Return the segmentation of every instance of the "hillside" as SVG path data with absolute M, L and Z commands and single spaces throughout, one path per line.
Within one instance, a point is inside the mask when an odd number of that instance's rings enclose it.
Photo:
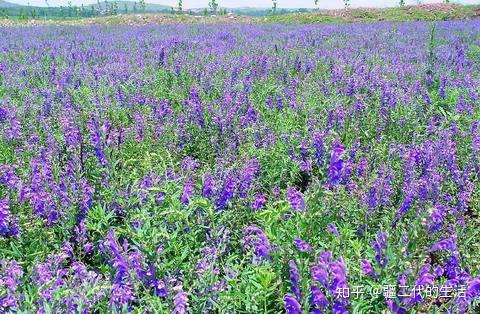
M 145 5 L 145 11 L 148 12 L 166 12 L 171 10 L 170 6 L 163 5 L 159 4 L 147 3 Z M 138 2 L 132 1 L 117 1 L 118 7 L 120 11 L 124 10 L 125 6 L 127 7 L 128 11 L 134 11 L 135 9 L 140 10 L 140 6 Z M 105 2 L 100 2 L 100 4 L 94 3 L 85 5 L 85 6 L 90 7 L 94 7 L 97 9 L 104 9 L 105 7 Z M 114 3 L 113 1 L 108 1 L 107 4 L 110 5 Z
M 144 8 L 138 2 L 130 1 L 106 1 L 102 0 L 95 3 L 78 5 L 54 6 L 47 7 L 45 6 L 27 6 L 14 4 L 0 0 L 0 19 L 8 19 L 21 20 L 24 22 L 28 20 L 77 20 L 85 18 L 112 16 L 122 14 L 124 15 L 134 13 L 134 14 L 145 13 L 171 13 L 172 8 L 168 6 L 163 5 L 146 3 Z
M 20 7 L 20 5 L 12 3 L 6 1 L 0 0 L 0 8 L 13 8 Z

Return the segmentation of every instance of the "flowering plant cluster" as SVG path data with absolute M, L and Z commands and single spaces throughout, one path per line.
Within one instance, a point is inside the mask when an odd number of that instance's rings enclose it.
M 379 313 L 387 310 L 393 313 L 480 313 L 480 63 L 480 20 L 439 22 L 434 27 L 426 22 L 335 25 L 203 25 L 42 27 L 0 29 L 0 313 Z M 389 286 L 386 293 L 354 293 L 361 288 L 367 291 Z M 442 297 L 433 297 L 432 287 L 437 287 Z

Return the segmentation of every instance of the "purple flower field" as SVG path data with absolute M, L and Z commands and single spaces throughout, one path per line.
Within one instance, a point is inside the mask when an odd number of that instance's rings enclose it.
M 480 313 L 480 20 L 470 21 L 304 25 L 218 25 L 100 26 L 0 28 L 0 313 Z

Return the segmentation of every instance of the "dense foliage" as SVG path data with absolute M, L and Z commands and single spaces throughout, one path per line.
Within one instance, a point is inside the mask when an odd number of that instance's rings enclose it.
M 331 25 L 214 25 L 49 27 L 0 29 L 0 312 L 77 313 L 131 312 L 144 313 L 252 313 L 305 312 L 324 313 L 437 312 L 478 312 L 480 289 L 480 105 L 480 21 L 437 22 Z

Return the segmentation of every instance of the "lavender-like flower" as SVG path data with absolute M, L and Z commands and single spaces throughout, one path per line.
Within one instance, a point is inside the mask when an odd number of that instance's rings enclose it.
M 335 140 L 332 145 L 329 165 L 328 172 L 328 185 L 331 186 L 336 185 L 340 181 L 342 174 L 343 167 L 344 161 L 342 158 L 345 151 L 345 146 L 343 146 L 339 140 Z
M 239 175 L 239 188 L 238 186 L 239 193 L 239 197 L 242 198 L 246 198 L 248 194 L 248 193 L 252 187 L 252 184 L 256 176 L 260 170 L 260 165 L 258 161 L 259 160 L 253 159 L 247 162 L 244 168 L 240 170 Z
M 446 238 L 448 239 L 444 239 L 437 242 L 429 249 L 429 252 L 442 251 L 456 251 L 457 248 L 454 242 L 451 238 Z
M 327 227 L 327 231 L 335 236 L 335 237 L 340 238 L 340 235 L 336 226 L 332 223 L 329 223 Z
M 332 295 L 338 295 L 339 289 L 346 289 L 348 288 L 347 279 L 347 271 L 346 266 L 342 258 L 340 258 L 335 262 L 331 262 L 329 265 L 330 270 L 332 278 L 332 282 L 330 287 Z M 341 302 L 346 301 L 345 299 Z
M 300 285 L 300 274 L 298 268 L 298 267 L 295 261 L 291 260 L 289 263 L 290 273 L 290 278 L 291 290 L 293 294 L 296 298 L 297 300 L 301 300 L 302 299 Z
M 322 313 L 325 308 L 329 306 L 329 302 L 325 295 L 321 290 L 321 289 L 314 285 L 313 284 L 310 288 L 311 292 L 310 303 L 312 305 L 314 313 Z
M 357 172 L 358 176 L 362 177 L 366 175 L 367 175 L 367 170 L 369 165 L 368 160 L 364 157 L 362 157 L 359 162 L 357 166 Z
M 297 249 L 301 252 L 313 252 L 313 248 L 306 242 L 303 240 L 299 238 L 295 238 L 293 242 Z
M 102 141 L 101 134 L 101 130 L 96 121 L 93 118 L 87 122 L 87 126 L 90 133 L 91 141 L 93 145 L 94 149 L 94 153 L 97 158 L 99 163 L 102 167 L 106 167 L 108 165 L 108 161 L 104 153 L 104 145 Z
M 129 268 L 128 261 L 122 254 L 123 248 L 119 244 L 114 231 L 110 230 L 107 234 L 105 241 L 105 248 L 110 250 L 108 251 L 112 256 L 112 265 L 117 271 L 117 275 L 115 281 L 118 283 L 122 282 L 128 275 Z
M 254 210 L 258 210 L 262 209 L 265 205 L 267 201 L 267 199 L 265 195 L 261 194 L 256 194 L 254 199 L 251 204 L 251 208 Z
M 13 110 L 10 115 L 10 124 L 8 128 L 6 128 L 5 133 L 5 137 L 9 140 L 14 140 L 18 139 L 22 136 L 22 132 L 21 128 L 22 128 L 20 120 L 18 119 L 17 115 Z
M 378 277 L 375 271 L 370 263 L 367 259 L 362 259 L 361 262 L 363 274 L 370 276 L 375 279 L 379 278 Z
M 323 265 L 319 264 L 321 265 L 315 265 L 311 266 L 311 275 L 314 280 L 319 283 L 324 287 L 328 287 L 329 281 L 329 270 L 328 265 Z
M 435 277 L 430 272 L 431 268 L 431 264 L 425 264 L 421 268 L 416 280 L 415 283 L 414 287 L 418 287 L 433 286 Z M 425 297 L 420 293 L 412 293 L 410 297 L 408 298 L 407 302 L 408 306 L 412 306 L 419 303 L 422 303 Z
M 183 205 L 188 205 L 194 193 L 194 184 L 193 179 L 187 179 L 183 187 L 183 189 L 182 193 L 180 197 L 180 200 Z
M 219 197 L 216 202 L 217 207 L 220 211 L 221 210 L 225 209 L 227 206 L 229 201 L 234 197 L 235 187 L 235 182 L 233 177 L 229 175 L 229 176 L 226 177 L 224 181 L 224 185 Z
M 466 294 L 468 297 L 468 298 L 473 300 L 473 299 L 478 297 L 479 295 L 480 297 L 480 277 L 479 277 L 472 279 L 468 285 Z
M 319 167 L 323 167 L 324 163 L 325 151 L 322 134 L 320 132 L 316 132 L 313 136 L 313 145 L 315 150 L 314 155 L 316 160 Z
M 306 209 L 305 201 L 304 201 L 303 197 L 300 192 L 298 192 L 295 188 L 291 187 L 288 189 L 287 196 L 288 200 L 291 206 L 292 210 L 297 211 L 305 211 Z
M 2 165 L 4 166 L 0 166 L 0 183 L 6 185 L 8 189 L 14 191 L 20 188 L 22 182 L 21 180 L 16 173 L 14 167 L 9 165 Z
M 124 305 L 127 305 L 134 300 L 135 300 L 135 296 L 133 288 L 130 283 L 116 282 L 112 286 L 110 292 L 110 303 L 112 307 L 118 311 L 124 307 Z
M 405 314 L 407 313 L 406 310 L 399 306 L 394 300 L 390 299 L 385 301 L 387 305 L 388 310 L 392 313 L 399 314 Z
M 247 252 L 253 252 L 254 256 L 254 261 L 260 264 L 263 260 L 267 260 L 270 258 L 270 254 L 272 250 L 272 248 L 268 239 L 264 233 L 262 229 L 255 225 L 251 225 L 245 229 L 244 237 L 242 241 L 243 246 Z
M 284 298 L 284 307 L 287 314 L 301 314 L 302 312 L 301 306 L 295 297 L 289 294 L 286 294 Z
M 385 252 L 387 248 L 387 234 L 383 232 L 377 232 L 375 240 L 371 242 L 371 244 L 376 253 L 375 260 L 377 261 L 378 265 L 382 267 L 384 269 L 387 264 L 389 259 L 385 256 Z
M 428 222 L 429 228 L 430 233 L 433 233 L 441 229 L 443 225 L 448 209 L 447 207 L 441 204 L 440 204 L 438 205 L 437 205 L 431 210 L 430 221 Z
M 157 206 L 161 206 L 165 201 L 165 199 L 166 193 L 164 192 L 158 192 L 155 197 L 155 202 Z
M 343 303 L 339 301 L 335 301 L 333 306 L 332 311 L 335 314 L 349 314 L 349 311 L 347 306 Z
M 174 314 L 187 314 L 188 312 L 188 296 L 186 292 L 184 291 L 182 286 L 178 286 L 174 289 L 176 292 L 176 294 L 174 298 L 174 308 L 172 312 Z
M 0 311 L 5 313 L 10 312 L 15 312 L 17 311 L 21 301 L 19 291 L 18 291 L 20 286 L 23 275 L 23 269 L 14 261 L 10 261 L 2 259 L 0 262 L 0 285 L 2 288 L 0 291 Z
M 18 222 L 18 218 L 12 215 L 10 211 L 10 206 L 9 208 L 8 200 L 4 199 L 0 199 L 0 236 L 5 238 L 14 236 L 18 235 L 19 231 Z
M 206 198 L 210 198 L 213 194 L 213 179 L 211 175 L 205 175 L 203 180 L 202 195 L 202 196 Z
M 188 156 L 183 160 L 182 165 L 182 169 L 188 173 L 190 173 L 194 171 L 199 167 L 199 161 L 189 156 Z

